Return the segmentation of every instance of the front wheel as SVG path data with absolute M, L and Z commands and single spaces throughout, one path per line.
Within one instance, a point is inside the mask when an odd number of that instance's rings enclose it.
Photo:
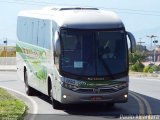
M 25 87 L 25 91 L 28 96 L 30 96 L 34 95 L 34 89 L 33 88 L 29 86 L 28 81 L 28 74 L 26 70 L 24 74 Z
M 52 105 L 54 109 L 61 109 L 62 108 L 62 104 L 53 98 L 53 90 L 51 86 L 50 94 L 50 98 L 52 102 Z

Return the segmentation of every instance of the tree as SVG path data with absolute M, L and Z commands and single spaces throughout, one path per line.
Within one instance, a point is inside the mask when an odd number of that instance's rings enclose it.
M 141 63 L 145 60 L 146 56 L 145 52 L 142 52 L 142 53 L 138 51 L 134 52 L 136 53 L 130 53 L 129 56 L 130 70 L 137 72 L 143 72 L 144 67 L 146 67 Z
M 154 65 L 153 66 L 149 65 L 145 67 L 144 66 L 143 72 L 148 73 L 146 72 L 153 73 L 153 71 L 160 71 L 160 66 Z
M 129 56 L 129 62 L 132 66 L 133 65 L 138 61 L 139 62 L 143 62 L 145 60 L 146 56 L 147 55 L 143 52 L 144 53 L 141 53 L 137 51 L 134 53 L 130 53 Z
M 143 72 L 144 67 L 145 67 L 141 62 L 137 61 L 134 65 L 131 66 L 131 70 L 137 72 Z

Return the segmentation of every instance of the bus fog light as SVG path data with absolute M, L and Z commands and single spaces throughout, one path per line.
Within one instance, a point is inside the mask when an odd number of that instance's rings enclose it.
M 65 100 L 67 96 L 65 95 L 63 95 L 63 97 Z
M 123 96 L 126 98 L 129 96 L 126 94 Z

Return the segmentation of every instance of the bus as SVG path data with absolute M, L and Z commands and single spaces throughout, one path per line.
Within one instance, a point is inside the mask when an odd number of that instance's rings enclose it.
M 128 78 L 129 67 L 128 54 L 130 46 L 131 52 L 134 52 L 135 46 L 135 39 L 132 33 L 126 31 L 122 21 L 113 11 L 101 10 L 97 8 L 77 7 L 56 7 L 47 7 L 37 10 L 32 10 L 22 11 L 18 14 L 17 23 L 17 33 L 18 41 L 16 45 L 17 65 L 17 72 L 19 77 L 24 81 L 25 85 L 26 94 L 31 95 L 35 94 L 35 89 L 50 97 L 52 101 L 53 108 L 58 109 L 64 104 L 85 103 L 107 103 L 111 105 L 115 103 L 122 103 L 127 102 L 128 98 L 129 76 Z

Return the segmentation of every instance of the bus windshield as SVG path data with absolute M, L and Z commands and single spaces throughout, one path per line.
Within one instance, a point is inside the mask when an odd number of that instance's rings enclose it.
M 83 76 L 108 76 L 125 72 L 128 70 L 127 49 L 128 49 L 127 45 L 127 41 L 124 30 L 111 31 L 105 30 L 86 30 L 66 29 L 62 29 L 60 33 L 61 45 L 62 45 L 61 50 L 62 48 L 61 58 L 60 56 L 61 64 L 61 70 L 66 73 L 74 75 Z

